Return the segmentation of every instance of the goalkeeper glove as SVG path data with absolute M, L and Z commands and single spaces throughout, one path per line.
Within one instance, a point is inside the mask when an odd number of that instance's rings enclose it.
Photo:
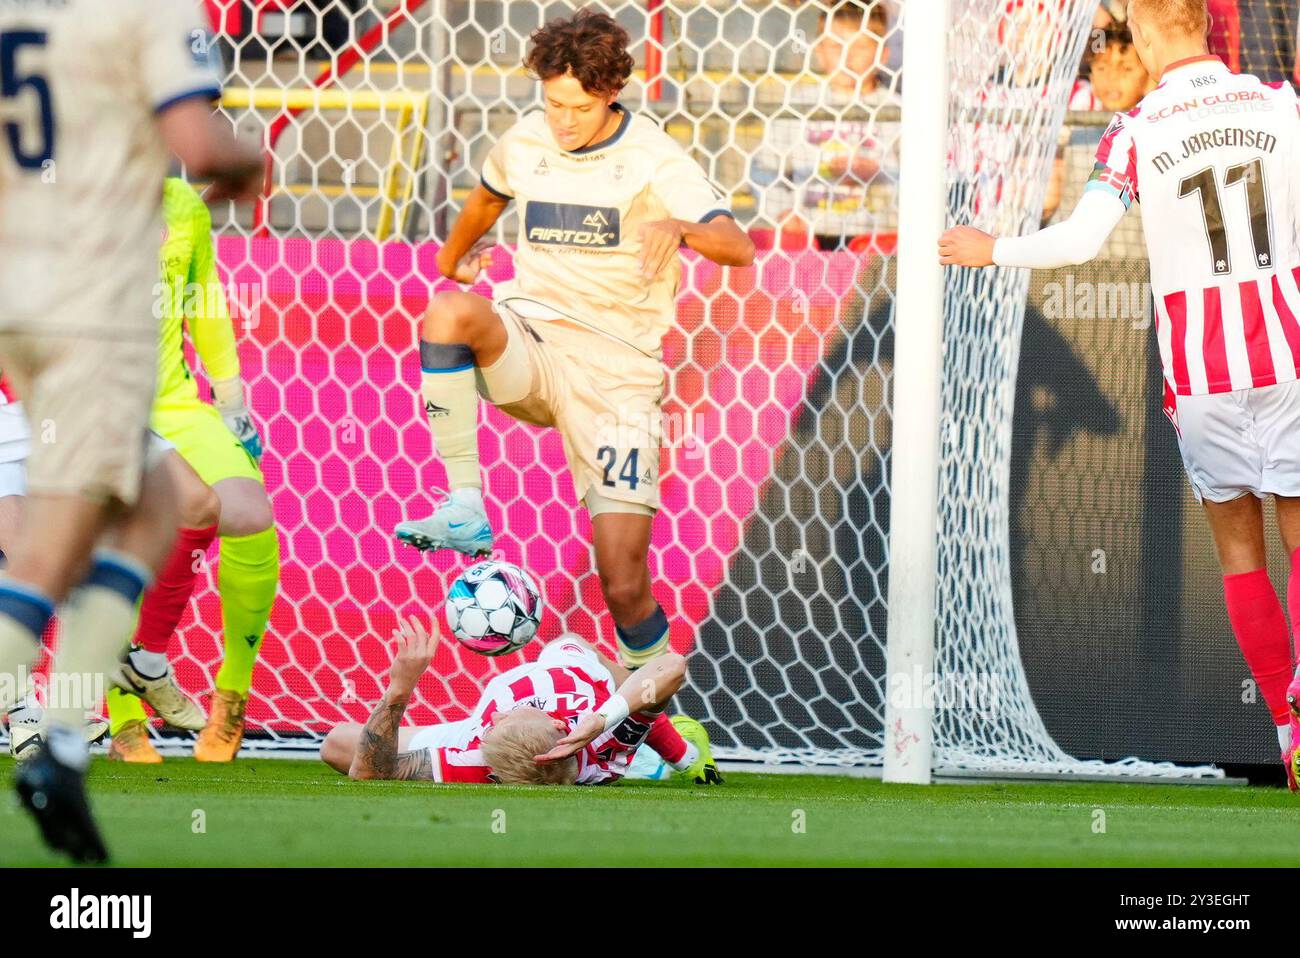
M 248 453 L 259 465 L 263 452 L 262 441 L 251 415 L 245 404 L 243 383 L 239 376 L 235 376 L 228 379 L 213 382 L 211 386 L 212 399 L 225 424 L 244 447 Z

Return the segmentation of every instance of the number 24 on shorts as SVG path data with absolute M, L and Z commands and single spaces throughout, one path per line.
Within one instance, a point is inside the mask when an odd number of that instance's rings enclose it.
M 597 449 L 597 457 L 603 468 L 602 486 L 615 488 L 620 481 L 634 492 L 640 482 L 653 482 L 654 477 L 648 474 L 639 476 L 639 449 L 634 448 L 623 453 L 621 467 L 619 467 L 620 455 L 618 450 L 611 446 L 602 446 Z

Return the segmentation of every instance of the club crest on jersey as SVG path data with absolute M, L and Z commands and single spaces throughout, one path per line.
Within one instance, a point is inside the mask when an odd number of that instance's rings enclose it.
M 587 248 L 614 248 L 620 243 L 620 210 L 615 207 L 598 207 L 574 204 L 528 201 L 525 213 L 525 230 L 529 242 L 542 245 L 554 245 Z

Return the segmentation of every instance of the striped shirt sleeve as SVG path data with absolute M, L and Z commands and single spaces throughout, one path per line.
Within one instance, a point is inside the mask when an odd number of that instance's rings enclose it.
M 1133 136 L 1126 119 L 1130 114 L 1117 113 L 1104 133 L 1097 150 L 1094 168 L 1085 186 L 1085 192 L 1098 190 L 1107 192 L 1119 198 L 1127 209 L 1138 197 L 1137 156 Z

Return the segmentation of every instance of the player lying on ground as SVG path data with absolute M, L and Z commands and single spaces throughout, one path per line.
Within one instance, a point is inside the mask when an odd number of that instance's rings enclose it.
M 1126 113 L 1116 114 L 1101 141 L 1087 189 L 1069 220 L 1026 237 L 998 239 L 968 226 L 948 230 L 939 241 L 941 263 L 972 267 L 992 265 L 1050 268 L 1082 263 L 1094 257 L 1140 191 L 1165 384 L 1166 412 L 1174 425 L 1190 483 L 1207 516 L 1223 572 L 1227 611 L 1238 642 L 1273 717 L 1291 790 L 1300 790 L 1300 678 L 1296 678 L 1286 615 L 1267 573 L 1262 497 L 1274 496 L 1280 535 L 1292 559 L 1288 595 L 1292 631 L 1300 637 L 1300 297 L 1300 238 L 1297 233 L 1300 198 L 1300 104 L 1289 83 L 1268 84 L 1250 75 L 1235 75 L 1206 48 L 1207 13 L 1204 0 L 1130 0 L 1128 19 L 1139 58 L 1160 85 Z
M 320 756 L 330 766 L 357 779 L 401 779 L 480 783 L 605 784 L 623 777 L 638 747 L 645 742 L 693 780 L 717 776 L 705 728 L 685 716 L 667 719 L 665 709 L 685 678 L 685 658 L 669 651 L 659 654 L 633 673 L 616 665 L 575 635 L 565 635 L 547 644 L 536 661 L 523 664 L 491 679 L 467 719 L 423 728 L 399 727 L 417 682 L 431 661 L 439 635 L 436 620 L 431 634 L 413 617 L 394 632 L 397 647 L 385 695 L 366 725 L 344 723 L 327 734 Z
M 682 269 L 677 253 L 683 244 L 724 267 L 750 265 L 754 248 L 698 165 L 651 119 L 633 115 L 615 100 L 633 70 L 627 34 L 610 16 L 583 12 L 534 32 L 526 65 L 541 81 L 544 110 L 529 114 L 504 134 L 489 154 L 477 185 L 436 257 L 441 273 L 464 284 L 476 283 L 491 257 L 480 241 L 514 200 L 522 227 L 514 260 L 515 278 L 497 288 L 494 301 L 470 292 L 440 292 L 430 303 L 421 330 L 422 395 L 438 453 L 447 470 L 450 493 L 430 518 L 398 524 L 396 537 L 421 549 L 451 548 L 470 555 L 490 552 L 494 537 L 484 508 L 476 428 L 480 396 L 517 420 L 559 430 L 577 495 L 591 515 L 595 562 L 604 599 L 616 625 L 618 657 L 628 668 L 643 664 L 669 648 L 669 620 L 652 593 L 647 559 L 654 515 L 659 506 L 661 404 L 665 385 L 660 343 L 676 319 L 675 302 Z
M 264 170 L 259 150 L 237 141 L 226 123 L 213 117 L 207 101 L 220 90 L 196 4 L 174 0 L 115 0 L 110 17 L 95 0 L 67 0 L 56 4 L 0 4 L 0 34 L 6 39 L 6 68 L 21 61 L 33 95 L 6 99 L 7 138 L 0 148 L 0 362 L 27 406 L 28 418 L 55 440 L 34 444 L 29 461 L 25 529 L 13 545 L 0 586 L 0 700 L 22 693 L 16 675 L 31 666 L 56 606 L 67 600 L 54 670 L 82 688 L 82 694 L 50 705 L 45 748 L 14 775 L 20 800 L 36 819 L 48 844 L 86 862 L 108 857 L 85 797 L 87 682 L 110 670 L 132 631 L 138 598 L 169 549 L 175 534 L 175 493 L 165 476 L 141 477 L 157 359 L 157 325 L 149 304 L 157 276 L 156 250 L 161 189 L 171 150 L 195 175 L 216 178 L 213 199 L 254 199 Z M 48 180 L 57 163 L 57 186 Z

